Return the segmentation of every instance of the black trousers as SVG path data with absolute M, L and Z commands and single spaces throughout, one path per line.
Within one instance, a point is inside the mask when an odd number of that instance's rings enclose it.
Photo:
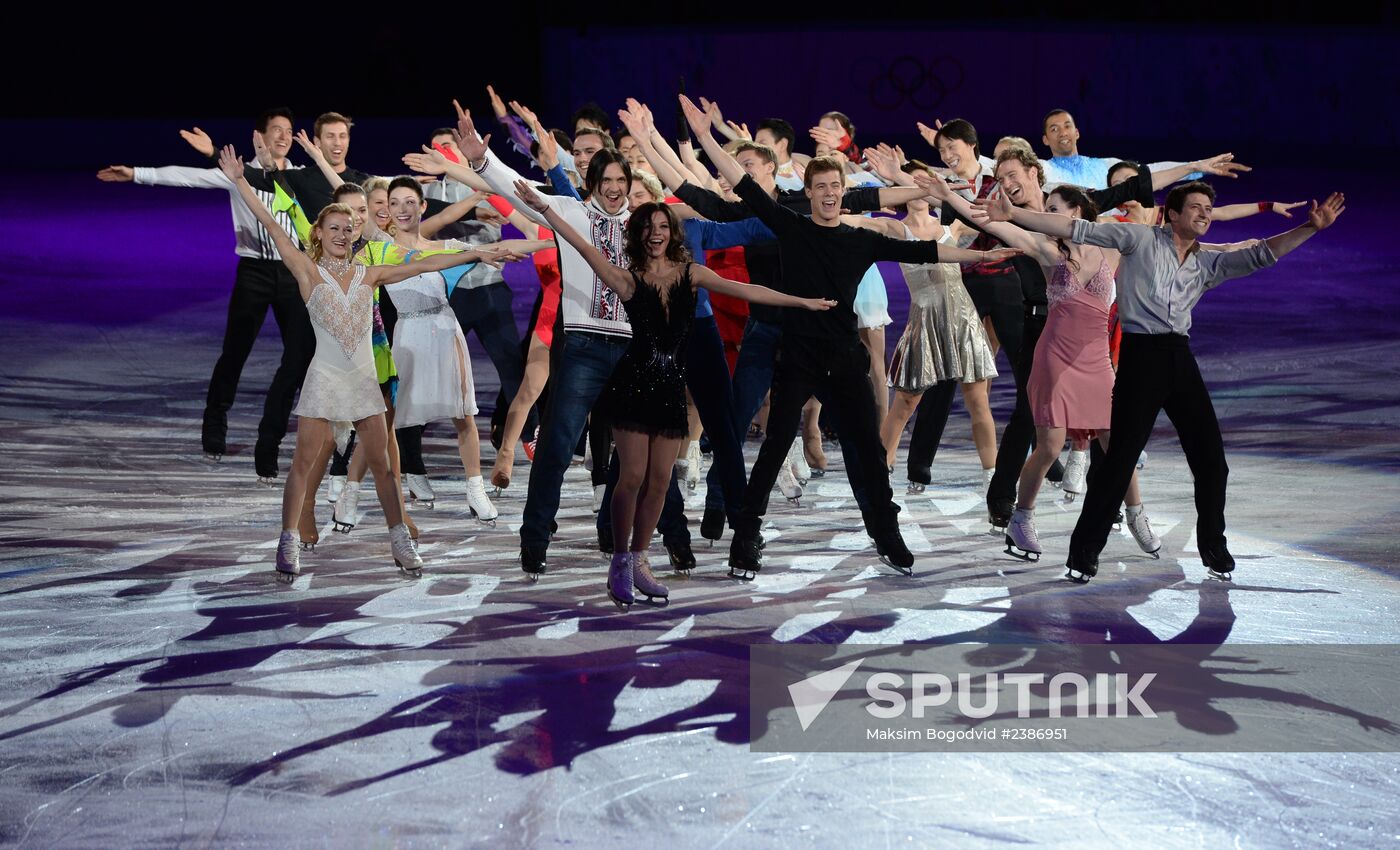
M 1014 373 L 1023 348 L 1024 300 L 1018 274 L 1000 276 L 981 276 L 968 278 L 968 293 L 978 293 L 973 298 L 980 316 L 989 317 Z M 949 417 L 958 385 L 958 381 L 947 381 L 934 386 L 925 392 L 918 405 L 908 456 L 908 477 L 911 482 L 932 484 L 931 468 Z
M 500 389 L 492 415 L 493 431 L 503 428 L 508 410 L 523 380 L 524 366 L 520 335 L 512 311 L 513 292 L 504 281 L 469 289 L 457 286 L 448 299 L 464 334 L 476 334 L 499 376 Z M 534 433 L 537 419 L 533 408 L 522 432 L 527 438 Z
M 1218 419 L 1186 336 L 1177 335 L 1123 334 L 1112 406 L 1110 448 L 1091 479 L 1081 513 L 1070 542 L 1073 552 L 1096 555 L 1103 549 L 1139 456 L 1150 436 L 1159 412 L 1164 410 L 1175 427 L 1194 480 L 1198 545 L 1201 549 L 1225 542 L 1225 508 L 1228 471 Z
M 315 336 L 297 282 L 281 261 L 240 258 L 229 303 L 222 349 L 209 383 L 203 417 L 203 442 L 205 451 L 222 455 L 226 448 L 227 413 L 233 403 L 244 366 L 270 307 L 279 329 L 283 345 L 282 357 L 268 390 L 258 431 L 258 443 L 269 446 L 273 454 L 287 431 L 296 393 L 303 381 L 315 349 Z
M 997 503 L 1015 502 L 1019 476 L 1035 438 L 1035 427 L 1027 392 L 1028 381 L 1033 367 L 1035 349 L 1046 322 L 1045 315 L 1025 315 L 1018 356 L 1012 361 L 1016 387 L 1016 400 L 1012 414 L 1005 427 L 999 446 L 995 471 L 987 492 L 987 503 L 990 509 Z
M 876 538 L 897 531 L 898 506 L 894 505 L 880 435 L 874 395 L 869 378 L 869 354 L 857 336 L 836 339 L 804 337 L 787 331 L 780 342 L 770 394 L 770 407 L 765 438 L 750 476 L 742 510 L 735 527 L 736 536 L 752 538 L 758 535 L 772 489 L 798 429 L 804 404 L 815 395 L 833 418 L 842 442 L 848 480 L 865 501 L 861 511 L 867 531 Z

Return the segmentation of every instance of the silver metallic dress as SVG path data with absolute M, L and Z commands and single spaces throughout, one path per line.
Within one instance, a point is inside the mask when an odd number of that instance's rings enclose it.
M 913 265 L 900 263 L 912 299 L 907 324 L 894 353 L 889 373 L 889 384 L 898 390 L 919 393 L 942 381 L 954 380 L 969 384 L 998 376 L 993 354 L 975 307 L 962 281 L 959 265 L 955 263 Z M 907 239 L 915 238 L 906 228 Z

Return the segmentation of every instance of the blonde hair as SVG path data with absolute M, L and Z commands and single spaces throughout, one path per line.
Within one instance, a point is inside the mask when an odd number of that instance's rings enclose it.
M 321 210 L 309 233 L 309 243 L 306 253 L 314 263 L 319 261 L 323 255 L 323 247 L 318 233 L 327 217 L 334 214 L 345 215 L 354 224 L 355 216 L 352 210 L 348 205 L 341 203 L 332 203 Z
M 650 195 L 657 201 L 664 201 L 666 197 L 666 192 L 658 178 L 650 173 L 638 171 L 633 171 L 631 175 L 631 180 L 641 182 L 646 188 Z
M 1032 145 L 1027 139 L 1017 136 L 1004 136 L 998 140 L 997 146 L 1004 144 L 1010 147 L 1014 147 L 1023 149 L 1029 152 L 1034 153 Z

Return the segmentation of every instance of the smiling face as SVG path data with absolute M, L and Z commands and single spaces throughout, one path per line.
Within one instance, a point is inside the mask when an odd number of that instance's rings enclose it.
M 337 202 L 345 204 L 351 208 L 354 214 L 354 228 L 352 234 L 352 242 L 357 241 L 361 238 L 364 225 L 369 216 L 367 199 L 365 195 L 358 192 L 352 192 L 342 196 Z
M 937 149 L 940 157 L 944 164 L 955 172 L 964 177 L 975 176 L 980 167 L 973 147 L 961 139 L 955 139 L 948 136 L 940 136 L 937 143 Z
M 672 237 L 672 230 L 669 218 L 663 211 L 654 211 L 643 230 L 643 237 L 648 258 L 652 260 L 657 260 L 664 256 Z
M 1000 162 L 996 169 L 996 179 L 1014 206 L 1025 206 L 1035 196 L 1041 193 L 1037 170 L 1032 167 L 1026 167 L 1016 159 Z
M 1200 239 L 1205 235 L 1211 224 L 1213 208 L 1213 203 L 1207 194 L 1196 192 L 1186 194 L 1182 204 L 1182 209 L 1179 213 L 1169 209 L 1166 214 L 1173 231 L 1179 237 L 1185 239 Z
M 317 238 L 322 247 L 323 254 L 328 257 L 339 260 L 347 258 L 354 240 L 352 234 L 356 228 L 351 217 L 340 213 L 329 213 L 315 228 Z
M 841 212 L 841 203 L 845 188 L 844 173 L 839 169 L 826 168 L 814 170 L 810 164 L 806 175 L 807 181 L 805 192 L 811 202 L 813 220 L 820 224 L 834 225 L 839 223 Z
M 1073 156 L 1077 154 L 1077 145 L 1080 135 L 1072 116 L 1067 112 L 1058 112 L 1046 117 L 1043 140 L 1054 156 Z
M 737 154 L 736 159 L 745 172 L 765 190 L 770 191 L 774 188 L 776 165 L 755 150 L 743 150 Z
M 397 187 L 390 191 L 388 198 L 388 210 L 390 220 L 400 233 L 417 233 L 426 204 L 413 190 L 403 187 Z
M 580 174 L 586 174 L 592 158 L 595 154 L 604 149 L 604 145 L 601 139 L 596 133 L 588 132 L 576 136 L 571 151 L 575 161 L 577 169 Z
M 614 162 L 607 165 L 600 180 L 593 190 L 593 196 L 596 197 L 601 207 L 610 215 L 618 213 L 626 206 L 629 187 L 629 181 L 620 164 Z
M 387 231 L 390 220 L 387 189 L 377 188 L 368 193 L 367 203 L 374 223 L 379 229 Z
M 315 140 L 316 144 L 333 168 L 344 167 L 350 141 L 350 132 L 347 124 L 340 122 L 332 122 L 324 125 Z
M 273 158 L 280 160 L 285 159 L 293 140 L 292 122 L 284 116 L 274 116 L 269 119 L 263 132 L 264 142 Z
M 654 197 L 646 185 L 640 179 L 633 179 L 627 199 L 630 208 L 635 209 L 646 203 L 663 200 Z

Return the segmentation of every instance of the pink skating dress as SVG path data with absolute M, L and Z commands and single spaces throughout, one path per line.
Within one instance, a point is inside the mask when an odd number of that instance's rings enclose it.
M 1081 284 L 1069 266 L 1063 263 L 1055 269 L 1047 288 L 1050 307 L 1045 327 L 1036 348 L 1027 391 L 1036 427 L 1062 427 L 1068 429 L 1071 437 L 1089 437 L 1093 432 L 1109 429 L 1115 377 L 1109 351 L 1108 317 L 1114 294 L 1113 278 L 1107 262 L 1101 261 L 1100 266 L 1090 279 Z

